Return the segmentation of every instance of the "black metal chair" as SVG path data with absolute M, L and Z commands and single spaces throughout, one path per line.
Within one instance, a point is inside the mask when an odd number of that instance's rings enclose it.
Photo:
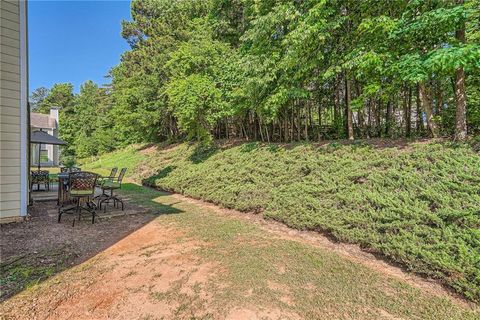
M 102 193 L 99 198 L 98 206 L 101 211 L 102 204 L 105 204 L 104 211 L 106 213 L 106 208 L 108 204 L 112 199 L 115 207 L 117 207 L 117 202 L 121 203 L 122 207 L 122 212 L 124 209 L 124 205 L 123 201 L 113 194 L 114 190 L 118 190 L 121 189 L 122 182 L 127 168 L 122 168 L 117 178 L 115 179 L 107 180 L 99 187 L 102 189 Z M 110 191 L 110 195 L 107 194 L 107 191 Z
M 50 183 L 49 172 L 46 170 L 38 170 L 36 171 L 31 171 L 30 188 L 30 190 L 33 190 L 33 185 L 37 184 L 37 190 L 40 190 L 40 184 L 44 184 L 45 190 L 49 191 L 50 189 Z
M 100 187 L 106 181 L 114 181 L 116 174 L 119 168 L 115 167 L 113 168 L 112 168 L 110 173 L 109 176 L 101 177 L 100 175 L 97 180 L 97 186 Z
M 115 167 L 113 168 L 112 168 L 110 173 L 109 176 L 103 177 L 99 176 L 97 180 L 96 185 L 97 187 L 101 188 L 103 184 L 107 181 L 112 181 L 112 183 L 115 179 L 116 174 L 119 168 Z M 94 197 L 93 199 L 97 201 L 98 203 L 99 204 L 102 199 L 108 197 L 108 195 L 103 192 L 101 194 Z
M 97 177 L 97 174 L 90 172 L 70 172 L 69 177 L 68 190 L 70 198 L 76 200 L 76 204 L 67 208 L 63 207 L 59 208 L 58 222 L 60 223 L 62 214 L 64 213 L 71 212 L 71 213 L 75 212 L 79 214 L 79 221 L 81 218 L 81 214 L 82 210 L 86 210 L 92 214 L 92 224 L 94 223 L 96 214 L 96 204 L 92 201 L 95 193 L 95 189 Z M 81 206 L 80 204 L 82 201 L 87 205 Z

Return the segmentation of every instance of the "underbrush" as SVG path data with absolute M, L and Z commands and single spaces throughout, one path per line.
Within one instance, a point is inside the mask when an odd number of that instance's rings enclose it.
M 439 279 L 472 300 L 480 301 L 480 156 L 471 145 L 443 142 L 404 143 L 398 146 L 374 146 L 363 143 L 348 145 L 336 143 L 320 146 L 313 144 L 295 144 L 285 145 L 250 143 L 227 147 L 204 147 L 194 144 L 183 144 L 169 148 L 159 148 L 154 152 L 143 154 L 135 165 L 134 175 L 148 185 L 198 198 L 242 211 L 260 212 L 266 217 L 280 221 L 294 228 L 322 231 L 341 241 L 356 243 L 368 250 L 382 254 L 415 272 Z M 121 152 L 117 152 L 112 158 L 121 158 Z M 126 158 L 132 157 L 132 148 L 127 153 Z

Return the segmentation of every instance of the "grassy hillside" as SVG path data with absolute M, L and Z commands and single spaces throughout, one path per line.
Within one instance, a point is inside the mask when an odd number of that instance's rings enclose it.
M 105 156 L 83 167 L 94 168 L 128 165 L 134 177 L 149 185 L 209 201 L 240 210 L 261 212 L 264 216 L 281 221 L 294 228 L 324 231 L 341 241 L 357 243 L 369 250 L 381 253 L 415 271 L 441 280 L 471 299 L 480 301 L 480 156 L 468 145 L 435 142 L 427 143 L 422 142 L 394 146 L 361 144 L 343 145 L 336 143 L 321 146 L 310 144 L 284 145 L 249 143 L 213 148 L 203 148 L 197 145 L 184 144 L 168 148 L 152 147 L 141 150 L 134 147 Z

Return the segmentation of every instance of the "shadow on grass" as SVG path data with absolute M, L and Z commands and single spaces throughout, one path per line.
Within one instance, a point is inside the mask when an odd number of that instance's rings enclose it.
M 157 215 L 168 214 L 176 214 L 184 212 L 174 207 L 173 206 L 175 203 L 164 204 L 159 201 L 161 197 L 169 196 L 171 194 L 164 191 L 160 191 L 149 187 L 141 186 L 136 184 L 130 183 L 126 183 L 122 185 L 122 195 L 129 197 L 129 201 L 136 205 L 140 205 L 144 207 L 149 209 L 152 213 Z
M 26 222 L 1 225 L 0 239 L 2 252 L 0 264 L 0 302 L 5 300 L 25 289 L 38 284 L 62 272 L 78 265 L 95 256 L 97 260 L 102 258 L 101 253 L 151 222 L 160 215 L 180 214 L 182 211 L 174 207 L 175 203 L 166 203 L 160 199 L 168 193 L 130 183 L 124 183 L 120 194 L 125 200 L 125 210 L 139 210 L 140 214 L 124 215 L 102 219 L 101 215 L 93 225 L 88 218 L 78 221 L 72 226 L 73 219 L 79 215 L 63 215 L 61 223 L 57 223 L 57 210 L 56 201 L 37 202 L 29 208 L 30 217 Z
M 189 159 L 192 163 L 197 164 L 201 163 L 205 161 L 213 155 L 219 150 L 217 146 L 213 144 L 197 144 L 194 149 L 193 153 L 190 155 Z
M 396 139 L 380 138 L 372 138 L 368 139 L 363 139 L 349 140 L 345 139 L 333 140 L 309 141 L 275 142 L 270 143 L 258 141 L 236 140 L 235 143 L 229 144 L 223 141 L 218 142 L 217 150 L 226 150 L 231 148 L 240 147 L 241 153 L 249 153 L 256 150 L 265 149 L 273 153 L 283 150 L 291 150 L 303 146 L 309 146 L 316 149 L 324 149 L 327 151 L 334 151 L 346 147 L 350 147 L 355 149 L 368 148 L 379 150 L 393 148 L 401 150 L 407 150 L 420 143 L 437 143 L 446 145 L 452 148 L 465 146 L 466 143 L 456 144 L 449 139 L 445 138 L 429 139 L 431 138 L 400 138 Z M 473 149 L 476 147 L 480 150 L 480 139 L 479 137 L 476 145 L 474 139 L 469 143 Z
M 144 179 L 142 179 L 142 185 L 153 186 L 155 186 L 155 183 L 157 179 L 165 178 L 166 177 L 178 167 L 169 165 L 162 169 L 156 172 L 156 173 L 149 177 Z

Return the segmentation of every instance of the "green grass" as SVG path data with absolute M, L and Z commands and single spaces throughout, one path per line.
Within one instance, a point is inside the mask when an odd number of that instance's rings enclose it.
M 295 228 L 326 232 L 341 241 L 356 243 L 369 250 L 380 253 L 418 273 L 439 279 L 472 300 L 480 301 L 480 155 L 469 146 L 446 143 L 434 143 L 410 144 L 406 147 L 391 147 L 379 148 L 359 143 L 347 146 L 336 143 L 321 147 L 310 144 L 281 145 L 249 143 L 233 147 L 216 149 L 184 144 L 141 156 L 134 147 L 108 155 L 88 166 L 99 168 L 104 165 L 110 168 L 113 163 L 128 163 L 132 165 L 131 177 L 161 189 L 178 192 L 240 210 L 262 212 L 265 217 L 275 219 Z
M 5 291 L 0 292 L 0 300 L 4 300 L 6 292 L 18 292 L 24 289 L 34 286 L 40 282 L 52 276 L 59 271 L 63 270 L 67 267 L 66 262 L 71 258 L 71 254 L 60 251 L 44 251 L 33 254 L 33 256 L 23 256 L 11 257 L 12 264 L 8 261 L 2 261 L 2 265 L 0 267 L 0 287 L 5 289 Z
M 479 311 L 457 306 L 447 299 L 431 296 L 403 282 L 387 277 L 368 268 L 349 261 L 331 252 L 294 241 L 279 238 L 249 222 L 212 212 L 164 193 L 131 184 L 129 188 L 123 191 L 132 201 L 165 213 L 174 211 L 179 214 L 162 214 L 155 221 L 168 229 L 173 228 L 182 232 L 175 243 L 199 243 L 198 248 L 193 252 L 199 266 L 205 264 L 214 266 L 207 283 L 201 284 L 193 294 L 184 294 L 189 278 L 188 272 L 165 292 L 151 292 L 151 299 L 164 301 L 170 305 L 178 305 L 176 317 L 187 318 L 208 304 L 209 310 L 221 317 L 217 313 L 245 306 L 256 306 L 267 309 L 277 309 L 296 314 L 305 319 L 338 318 L 377 319 L 383 317 L 411 319 L 476 319 Z M 154 246 L 148 250 L 162 250 L 163 246 Z M 203 300 L 206 294 L 209 301 Z
M 102 175 L 107 176 L 110 172 L 111 168 L 116 167 L 120 170 L 121 168 L 126 167 L 127 169 L 126 175 L 127 177 L 132 175 L 132 169 L 136 167 L 145 157 L 137 151 L 141 150 L 142 146 L 134 146 L 130 146 L 124 149 L 107 154 L 94 158 L 83 159 L 79 161 L 79 164 L 82 168 L 82 170 L 88 170 L 96 172 Z

